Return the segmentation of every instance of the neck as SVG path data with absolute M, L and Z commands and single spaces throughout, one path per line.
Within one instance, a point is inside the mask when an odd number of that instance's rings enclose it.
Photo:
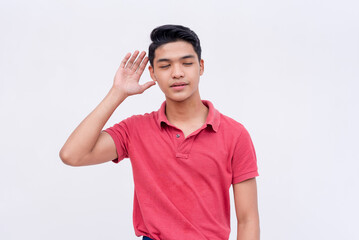
M 208 109 L 202 102 L 202 101 L 199 96 L 197 98 L 186 101 L 178 102 L 168 99 L 166 99 L 166 115 L 169 122 L 175 125 L 178 124 L 187 123 L 197 121 L 205 122 L 208 114 Z

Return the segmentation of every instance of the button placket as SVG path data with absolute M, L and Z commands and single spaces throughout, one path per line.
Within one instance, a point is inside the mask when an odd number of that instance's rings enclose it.
M 189 136 L 185 138 L 183 133 L 181 130 L 177 129 L 173 132 L 172 133 L 172 138 L 176 147 L 175 148 L 176 153 L 175 154 L 176 158 L 188 159 L 190 154 L 190 153 L 194 140 L 200 133 L 204 128 L 202 126 L 202 128 L 195 132 Z
M 184 138 L 184 135 L 182 131 L 178 129 L 174 132 L 174 139 L 176 146 L 176 153 L 182 153 L 184 149 L 182 149 L 186 146 L 185 145 L 187 139 Z

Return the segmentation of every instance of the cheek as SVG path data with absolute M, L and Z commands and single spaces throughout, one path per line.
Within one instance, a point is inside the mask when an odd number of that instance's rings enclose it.
M 198 79 L 199 81 L 199 78 L 202 74 L 200 70 L 199 69 L 195 69 L 197 70 L 194 70 L 188 73 L 187 76 L 190 76 L 193 80 L 197 80 Z
M 165 82 L 166 78 L 163 73 L 157 73 L 155 76 L 157 81 L 159 84 L 163 84 Z
M 162 77 L 164 76 L 158 76 L 157 74 L 157 83 L 160 88 L 162 91 L 166 90 L 167 86 L 168 88 L 167 84 L 168 86 L 167 81 Z

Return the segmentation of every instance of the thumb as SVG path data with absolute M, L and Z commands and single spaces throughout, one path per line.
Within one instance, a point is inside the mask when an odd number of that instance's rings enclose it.
M 141 85 L 141 91 L 143 92 L 149 88 L 154 85 L 156 85 L 156 82 L 154 81 L 151 81 L 147 82 Z

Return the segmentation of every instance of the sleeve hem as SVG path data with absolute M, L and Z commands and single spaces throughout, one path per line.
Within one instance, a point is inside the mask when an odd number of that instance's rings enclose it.
M 248 173 L 235 177 L 232 178 L 232 184 L 235 184 L 246 180 L 251 178 L 259 176 L 258 172 L 259 171 L 256 170 L 252 171 Z
M 117 155 L 119 156 L 118 147 L 119 149 L 119 142 L 118 144 L 117 139 L 115 133 L 110 129 L 105 129 L 107 130 L 102 130 L 105 132 L 109 134 L 112 138 L 115 144 L 116 148 Z M 117 158 L 115 159 L 113 159 L 112 162 L 117 163 L 119 163 L 119 159 Z

